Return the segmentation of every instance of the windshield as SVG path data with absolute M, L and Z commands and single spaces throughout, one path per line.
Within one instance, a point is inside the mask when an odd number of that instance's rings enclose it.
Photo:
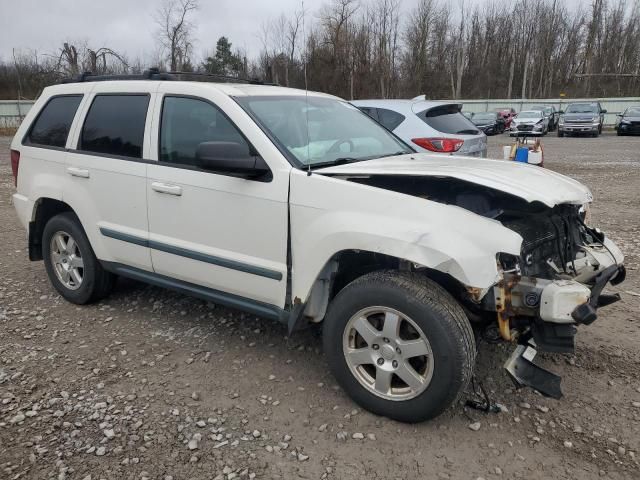
M 627 110 L 625 114 L 627 116 L 640 116 L 640 107 L 632 107 Z
M 539 105 L 540 106 L 536 106 L 532 107 L 532 110 L 540 111 L 544 112 L 545 115 L 550 115 L 552 112 L 552 107 Z
M 317 166 L 356 161 L 415 152 L 387 130 L 351 104 L 341 100 L 314 96 L 292 96 L 258 96 L 238 97 L 234 98 L 254 119 L 263 128 L 271 135 L 281 149 L 285 150 L 288 157 L 300 166 Z
M 565 113 L 598 113 L 597 105 L 593 104 L 570 104 L 566 109 Z
M 476 113 L 471 119 L 474 124 L 478 125 L 482 125 L 488 123 L 497 121 L 496 120 L 497 114 L 493 113 Z
M 520 112 L 517 116 L 517 118 L 521 119 L 526 118 L 541 118 L 541 112 L 539 111 L 522 111 L 524 112 Z

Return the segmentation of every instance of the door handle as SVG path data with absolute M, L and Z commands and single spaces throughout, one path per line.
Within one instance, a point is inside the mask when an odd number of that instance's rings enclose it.
M 172 195 L 177 196 L 182 196 L 182 189 L 180 186 L 162 183 L 160 182 L 153 182 L 150 187 L 155 191 L 159 193 Z
M 69 175 L 82 178 L 89 178 L 90 176 L 89 170 L 75 167 L 68 167 L 66 170 Z

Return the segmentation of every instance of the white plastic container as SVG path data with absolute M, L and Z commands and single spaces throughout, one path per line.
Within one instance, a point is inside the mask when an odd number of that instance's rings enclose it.
M 503 146 L 503 159 L 505 160 L 509 160 L 510 158 L 512 146 Z
M 537 151 L 537 152 L 530 150 L 529 152 L 528 159 L 528 163 L 531 164 L 536 165 L 540 165 L 542 162 L 542 151 Z

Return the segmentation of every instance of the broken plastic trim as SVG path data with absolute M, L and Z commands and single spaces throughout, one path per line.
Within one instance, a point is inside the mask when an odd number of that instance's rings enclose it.
M 519 344 L 506 362 L 504 366 L 517 388 L 526 387 L 530 387 L 541 393 L 542 395 L 556 399 L 560 399 L 563 395 L 561 389 L 561 377 L 535 364 L 533 360 L 537 352 L 531 340 L 526 344 Z
M 595 282 L 591 290 L 591 297 L 588 303 L 577 306 L 572 313 L 572 318 L 579 324 L 583 324 L 588 325 L 594 322 L 597 318 L 597 307 L 609 305 L 620 300 L 620 294 L 603 294 L 602 291 L 609 281 L 619 275 L 624 275 L 624 270 L 617 264 L 608 267 L 601 271 L 595 278 Z

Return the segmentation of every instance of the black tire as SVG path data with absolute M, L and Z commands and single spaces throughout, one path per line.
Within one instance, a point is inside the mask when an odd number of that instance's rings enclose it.
M 85 304 L 97 301 L 107 296 L 113 287 L 115 279 L 114 275 L 104 269 L 96 257 L 78 218 L 73 212 L 65 212 L 52 217 L 45 226 L 42 239 L 43 257 L 49 280 L 62 297 L 75 304 Z M 58 232 L 65 232 L 73 237 L 76 243 L 84 264 L 82 276 L 82 281 L 77 289 L 70 289 L 59 279 L 54 269 L 52 260 L 51 239 Z
M 558 128 L 557 132 L 557 136 L 561 138 L 564 137 L 564 132 L 560 129 Z
M 323 335 L 324 351 L 331 370 L 340 385 L 360 406 L 376 414 L 400 421 L 410 423 L 423 421 L 436 417 L 458 400 L 471 378 L 475 362 L 475 341 L 472 328 L 463 309 L 450 294 L 436 283 L 420 274 L 394 271 L 379 271 L 362 276 L 344 288 L 331 303 L 324 321 Z M 343 352 L 343 336 L 350 319 L 358 312 L 372 306 L 391 308 L 409 317 L 420 327 L 431 347 L 433 359 L 433 372 L 427 388 L 415 397 L 404 400 L 393 400 L 382 398 L 363 386 L 350 369 Z

